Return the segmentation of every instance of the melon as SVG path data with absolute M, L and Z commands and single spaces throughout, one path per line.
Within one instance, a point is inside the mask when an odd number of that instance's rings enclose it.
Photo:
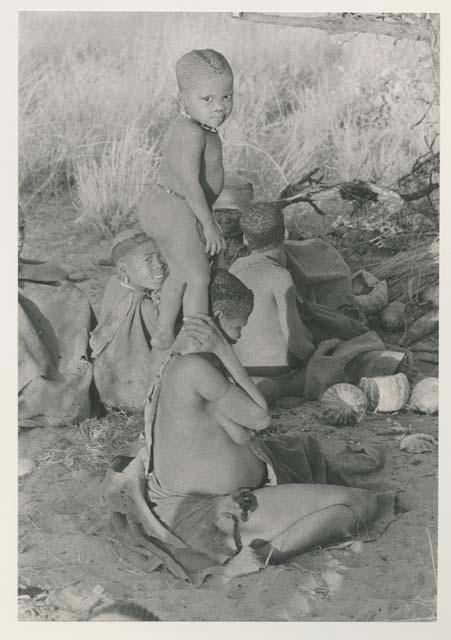
M 406 375 L 402 373 L 392 375 L 368 378 L 363 377 L 360 381 L 359 387 L 365 395 L 367 400 L 369 410 L 375 412 L 391 412 L 398 411 L 404 407 L 409 397 L 410 391 L 410 385 Z
M 323 417 L 327 423 L 336 426 L 353 426 L 361 422 L 366 412 L 367 405 L 367 401 L 365 396 L 360 389 L 353 385 L 345 383 L 338 383 L 327 389 L 321 397 L 321 401 L 323 412 Z
M 438 413 L 439 395 L 439 382 L 437 377 L 427 377 L 420 381 L 414 386 L 409 402 L 410 408 L 414 411 L 421 413 L 432 415 Z

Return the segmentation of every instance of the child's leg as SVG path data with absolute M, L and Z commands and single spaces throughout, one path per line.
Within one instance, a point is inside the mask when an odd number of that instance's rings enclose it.
M 209 305 L 208 290 L 210 275 L 209 261 L 195 224 L 190 213 L 189 225 L 183 225 L 183 232 L 178 230 L 177 236 L 172 238 L 171 242 L 166 241 L 165 245 L 160 247 L 168 264 L 170 277 L 176 281 L 186 283 L 186 288 L 183 297 L 183 309 L 184 315 L 196 315 L 200 313 L 208 314 Z
M 166 278 L 163 284 L 160 295 L 158 328 L 155 336 L 152 336 L 152 345 L 162 349 L 168 348 L 172 343 L 174 339 L 174 325 L 181 306 L 184 291 L 186 284 L 175 279 L 169 274 Z

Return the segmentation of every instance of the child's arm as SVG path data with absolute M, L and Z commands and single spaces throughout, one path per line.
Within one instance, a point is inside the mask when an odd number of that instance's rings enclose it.
M 172 170 L 176 175 L 177 181 L 181 185 L 183 194 L 191 210 L 202 225 L 206 243 L 206 253 L 217 254 L 225 245 L 222 233 L 213 216 L 202 187 L 199 181 L 202 155 L 205 149 L 206 141 L 206 133 L 200 129 L 197 125 L 187 122 L 180 129 L 176 149 L 174 143 L 167 149 Z
M 280 326 L 288 348 L 289 352 L 305 363 L 316 349 L 309 339 L 299 315 L 296 303 L 296 291 L 293 280 L 288 272 L 284 270 L 280 275 L 279 280 L 273 290 L 273 295 L 276 303 Z

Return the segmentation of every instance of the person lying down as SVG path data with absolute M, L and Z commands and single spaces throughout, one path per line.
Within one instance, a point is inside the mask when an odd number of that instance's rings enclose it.
M 365 490 L 344 486 L 347 480 L 326 460 L 318 441 L 299 431 L 287 437 L 258 437 L 270 424 L 270 416 L 263 396 L 240 364 L 232 348 L 253 310 L 253 293 L 228 271 L 214 271 L 209 289 L 212 316 L 189 317 L 149 394 L 145 409 L 146 446 L 133 458 L 117 458 L 109 472 L 105 496 L 117 532 L 126 544 L 153 558 L 153 567 L 164 564 L 177 575 L 192 577 L 196 569 L 202 574 L 217 573 L 229 577 L 257 571 L 268 563 L 279 563 L 310 548 L 349 536 L 361 527 L 367 528 L 378 513 L 378 497 Z
M 156 329 L 158 316 L 158 296 L 165 274 L 165 266 L 154 241 L 141 231 L 127 230 L 119 233 L 113 244 L 111 255 L 112 262 L 116 265 L 117 273 L 111 277 L 105 289 L 98 326 L 91 334 L 90 342 L 94 364 L 94 379 L 101 401 L 105 406 L 133 410 L 142 410 L 150 382 L 149 358 L 151 351 L 151 337 Z

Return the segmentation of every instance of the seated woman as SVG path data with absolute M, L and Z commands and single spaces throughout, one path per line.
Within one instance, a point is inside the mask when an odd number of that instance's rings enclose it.
M 92 366 L 88 359 L 88 346 L 89 332 L 95 324 L 95 317 L 88 298 L 69 278 L 67 272 L 56 264 L 23 259 L 22 255 L 25 233 L 25 216 L 19 207 L 19 232 L 18 243 L 19 265 L 19 308 L 18 312 L 19 398 L 18 405 L 19 427 L 56 426 L 73 424 L 90 417 L 95 409 L 92 394 Z
M 130 410 L 141 410 L 150 385 L 150 368 L 151 338 L 157 326 L 158 312 L 158 294 L 165 276 L 165 267 L 154 241 L 141 231 L 127 230 L 119 233 L 113 244 L 111 258 L 117 269 L 117 273 L 110 278 L 105 291 L 98 325 L 91 335 L 90 342 L 94 364 L 94 380 L 102 403 L 109 407 L 119 407 Z

